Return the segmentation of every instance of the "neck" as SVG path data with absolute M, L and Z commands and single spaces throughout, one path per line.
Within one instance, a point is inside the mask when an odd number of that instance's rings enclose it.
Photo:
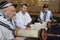
M 47 11 L 43 11 L 43 13 L 47 13 Z
M 26 13 L 22 11 L 23 15 Z

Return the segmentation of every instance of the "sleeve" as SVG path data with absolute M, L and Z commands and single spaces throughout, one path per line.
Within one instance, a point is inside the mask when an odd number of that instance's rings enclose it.
M 52 11 L 51 13 L 51 18 L 52 16 Z
M 54 18 L 53 17 L 51 10 L 50 13 L 50 20 Z
M 30 17 L 29 13 L 27 13 L 27 21 L 29 24 L 32 20 L 31 15 Z
M 43 20 L 43 15 L 41 11 L 40 14 L 40 19 Z

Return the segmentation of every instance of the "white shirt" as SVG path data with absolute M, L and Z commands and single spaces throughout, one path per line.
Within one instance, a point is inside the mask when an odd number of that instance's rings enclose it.
M 29 22 L 30 23 L 32 20 L 28 12 L 25 12 L 25 14 L 21 13 L 23 12 L 21 11 L 16 14 L 14 19 L 16 23 L 17 27 L 22 28 L 20 29 L 25 29 L 26 28 L 26 24 L 27 26 Z
M 45 22 L 51 21 L 50 20 L 50 19 L 52 16 L 52 12 L 48 10 L 47 9 L 46 18 Z M 40 19 L 44 21 L 44 14 L 46 13 L 40 12 L 40 16 L 39 14 Z

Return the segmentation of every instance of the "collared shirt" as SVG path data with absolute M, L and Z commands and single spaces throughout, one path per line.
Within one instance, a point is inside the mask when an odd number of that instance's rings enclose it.
M 50 19 L 52 16 L 52 12 L 48 10 L 47 9 L 46 16 L 46 17 L 44 17 L 45 15 L 44 14 L 46 13 L 40 12 L 39 18 L 44 21 L 46 22 L 50 21 Z M 46 18 L 45 20 L 43 19 Z
M 30 23 L 32 20 L 28 12 L 25 12 L 25 14 L 21 13 L 23 12 L 21 11 L 17 13 L 14 20 L 15 20 L 17 27 L 24 29 L 26 28 L 26 24 L 27 26 L 29 22 Z

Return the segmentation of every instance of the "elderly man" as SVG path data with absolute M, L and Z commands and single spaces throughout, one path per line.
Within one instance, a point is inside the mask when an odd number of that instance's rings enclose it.
M 13 17 L 16 13 L 16 9 L 15 9 L 13 4 L 9 2 L 5 1 L 4 1 L 0 3 L 0 9 L 1 9 L 4 16 L 5 17 L 0 17 L 0 40 L 13 40 L 14 39 L 14 35 L 13 35 L 12 31 L 15 30 L 14 21 L 12 19 Z

